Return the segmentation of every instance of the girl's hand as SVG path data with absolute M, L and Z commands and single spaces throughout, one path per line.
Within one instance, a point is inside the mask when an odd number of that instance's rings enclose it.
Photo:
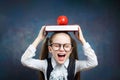
M 42 27 L 37 37 L 32 44 L 36 49 L 38 45 L 46 36 L 47 34 L 45 31 L 45 26 L 42 26 Z
M 86 41 L 84 37 L 81 29 L 79 25 L 78 30 L 79 31 L 74 33 L 76 37 L 82 44 L 83 46 L 86 42 Z
M 42 27 L 37 37 L 39 40 L 42 40 L 46 37 L 47 33 L 46 31 L 45 33 L 45 27 L 47 26 L 42 26 Z

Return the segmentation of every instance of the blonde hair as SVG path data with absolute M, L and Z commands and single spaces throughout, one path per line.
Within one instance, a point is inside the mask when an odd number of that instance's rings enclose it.
M 73 48 L 71 55 L 70 53 L 70 58 L 77 59 L 78 61 L 78 57 L 77 46 L 76 42 L 71 36 L 68 32 L 54 32 L 49 39 L 48 36 L 43 43 L 42 48 L 40 53 L 40 57 L 38 58 L 42 59 L 40 60 L 47 59 L 49 55 L 48 44 L 50 44 L 51 43 L 53 38 L 56 34 L 63 33 L 67 34 L 70 38 Z M 39 74 L 39 80 L 45 80 L 43 72 L 40 71 Z M 75 80 L 80 80 L 80 72 L 77 72 L 75 76 Z

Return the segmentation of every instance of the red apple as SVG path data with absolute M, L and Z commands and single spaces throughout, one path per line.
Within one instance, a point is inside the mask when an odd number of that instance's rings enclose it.
M 68 23 L 68 18 L 66 16 L 62 15 L 58 17 L 57 20 L 57 24 L 60 25 L 67 25 Z

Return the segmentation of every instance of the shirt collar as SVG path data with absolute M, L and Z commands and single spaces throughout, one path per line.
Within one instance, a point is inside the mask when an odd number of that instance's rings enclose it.
M 52 60 L 51 58 L 53 69 L 57 64 L 58 66 L 58 64 L 52 56 Z M 64 68 L 67 68 L 69 64 L 69 58 L 68 58 L 63 65 L 66 67 Z

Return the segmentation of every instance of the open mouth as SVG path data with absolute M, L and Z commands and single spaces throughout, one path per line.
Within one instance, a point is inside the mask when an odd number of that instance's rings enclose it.
M 58 60 L 60 61 L 64 61 L 66 54 L 58 54 Z
M 58 54 L 58 57 L 65 57 L 65 54 Z

